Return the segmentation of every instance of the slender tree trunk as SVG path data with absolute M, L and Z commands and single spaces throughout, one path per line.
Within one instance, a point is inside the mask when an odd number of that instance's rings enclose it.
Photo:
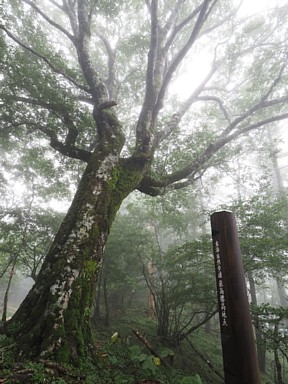
M 169 334 L 169 321 L 170 311 L 167 303 L 167 299 L 165 290 L 163 286 L 162 285 L 160 296 L 159 305 L 158 303 L 159 309 L 157 315 L 158 326 L 157 329 L 157 336 L 164 338 L 168 338 Z
M 258 359 L 259 367 L 261 372 L 265 373 L 266 369 L 266 349 L 263 341 L 262 334 L 259 322 L 258 316 L 255 316 L 253 320 L 255 328 L 256 343 L 257 345 Z M 250 289 L 251 299 L 252 304 L 257 305 L 257 303 L 256 288 L 254 279 L 253 274 L 250 270 L 248 273 L 248 277 Z
M 14 275 L 15 266 L 17 258 L 15 257 L 13 261 L 13 262 L 10 273 L 9 272 L 9 277 L 7 285 L 4 296 L 3 304 L 3 308 L 2 321 L 4 324 L 7 320 L 8 302 L 9 293 L 11 285 L 12 280 Z
M 278 350 L 276 349 L 274 349 L 274 359 L 275 363 L 276 375 L 277 384 L 284 384 L 284 382 L 282 376 L 282 368 L 281 363 L 279 357 Z
M 152 289 L 151 287 L 148 287 L 148 316 L 151 318 L 155 318 L 155 312 L 156 314 L 155 305 L 155 301 Z M 153 261 L 149 261 L 147 267 L 148 279 L 152 282 L 155 277 L 155 267 L 153 263 Z
M 275 152 L 272 155 L 272 167 L 274 172 L 274 176 L 273 185 L 275 190 L 279 196 L 285 196 L 286 193 L 278 161 L 277 154 L 277 148 L 274 142 L 273 143 L 273 138 L 270 130 L 268 130 L 267 133 L 270 144 Z M 280 305 L 284 308 L 288 308 L 288 302 L 287 295 L 283 281 L 280 274 L 276 279 L 277 289 L 279 297 Z M 288 217 L 284 218 L 284 224 L 288 230 Z M 285 325 L 287 326 L 287 320 L 284 320 Z
M 103 282 L 103 291 L 104 295 L 105 311 L 105 318 L 104 322 L 106 327 L 108 327 L 110 324 L 110 311 L 108 299 L 107 284 L 107 278 L 105 275 Z
M 103 269 L 102 269 L 99 274 L 98 277 L 97 285 L 94 303 L 94 309 L 92 317 L 92 325 L 93 323 L 95 327 L 101 319 L 100 302 L 101 295 L 101 291 L 103 276 Z
M 90 159 L 70 208 L 45 259 L 35 284 L 22 303 L 18 310 L 8 324 L 8 333 L 14 337 L 18 346 L 18 355 L 33 358 L 37 357 L 50 358 L 60 362 L 69 362 L 77 365 L 80 358 L 86 355 L 92 344 L 90 321 L 94 298 L 97 278 L 102 259 L 105 244 L 114 218 L 124 198 L 136 188 L 142 177 L 143 168 L 134 160 L 128 159 L 119 160 L 118 156 L 107 152 L 102 148 L 97 148 Z
M 288 304 L 287 295 L 285 288 L 284 288 L 282 279 L 278 278 L 276 281 L 277 285 L 277 289 L 279 297 L 280 305 L 284 308 L 288 308 Z
M 278 344 L 277 342 L 275 343 L 274 352 L 274 358 L 276 374 L 276 383 L 279 384 L 284 384 L 282 373 L 282 367 L 279 356 L 278 349 Z M 278 338 L 278 324 L 275 324 L 274 332 L 275 338 L 275 340 L 279 339 Z

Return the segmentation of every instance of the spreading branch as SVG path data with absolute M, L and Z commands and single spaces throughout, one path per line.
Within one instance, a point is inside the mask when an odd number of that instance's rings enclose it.
M 151 4 L 149 4 L 149 9 L 151 17 L 150 46 L 148 54 L 148 60 L 146 72 L 146 87 L 143 105 L 138 121 L 136 129 L 136 151 L 144 154 L 148 154 L 151 148 L 152 134 L 151 130 L 154 129 L 151 127 L 152 119 L 152 111 L 155 104 L 156 95 L 155 90 L 155 79 L 154 77 L 158 46 L 159 29 L 158 18 L 158 0 L 151 0 Z
M 213 2 L 210 8 L 208 7 L 212 0 L 204 0 L 201 6 L 201 10 L 200 11 L 189 38 L 185 45 L 180 49 L 167 70 L 162 82 L 160 90 L 158 94 L 157 101 L 154 110 L 154 115 L 157 115 L 162 107 L 164 98 L 169 84 L 170 84 L 172 77 L 179 65 L 187 54 L 195 42 L 203 26 L 206 21 L 209 14 L 217 1 Z
M 84 92 L 89 92 L 89 89 L 83 85 L 79 83 L 65 72 L 61 69 L 57 67 L 45 56 L 41 54 L 31 47 L 25 44 L 18 38 L 12 33 L 2 24 L 0 24 L 0 29 L 2 29 L 7 35 L 8 36 L 21 47 L 23 48 L 32 54 L 36 57 L 42 60 L 53 72 L 63 76 L 63 77 L 75 86 L 81 90 L 86 91 Z
M 244 125 L 237 130 L 232 134 L 227 135 L 222 138 L 222 134 L 206 147 L 198 157 L 181 169 L 172 173 L 166 175 L 161 178 L 153 178 L 149 176 L 145 176 L 138 188 L 141 192 L 154 196 L 162 194 L 172 190 L 181 189 L 190 185 L 199 177 L 199 171 L 201 175 L 209 167 L 214 165 L 213 162 L 208 163 L 216 153 L 222 148 L 229 143 L 236 140 L 240 136 L 251 131 L 265 126 L 272 123 L 283 120 L 288 118 L 288 113 L 285 113 L 267 118 L 251 124 Z M 271 101 L 268 106 L 273 104 Z M 288 99 L 288 98 L 281 98 L 284 99 Z
M 75 41 L 75 39 L 73 35 L 72 35 L 64 28 L 49 17 L 33 2 L 29 0 L 23 0 L 23 1 L 36 11 L 40 16 L 52 26 L 64 34 L 69 39 L 74 43 Z M 61 5 L 56 5 L 62 9 L 64 8 L 59 6 Z M 55 5 L 55 2 L 52 3 Z
M 89 86 L 92 97 L 96 108 L 108 99 L 107 91 L 105 85 L 98 75 L 94 67 L 91 55 L 90 47 L 91 31 L 88 2 L 87 0 L 78 1 L 78 27 L 79 31 L 78 38 L 75 45 L 77 50 L 78 55 L 78 59 L 81 69 L 86 81 Z
M 115 99 L 116 97 L 116 91 L 115 87 L 116 83 L 115 69 L 116 49 L 112 49 L 112 47 L 110 43 L 106 37 L 101 33 L 98 30 L 96 33 L 99 38 L 100 38 L 104 45 L 108 56 L 108 72 L 107 85 L 109 97 L 111 99 Z

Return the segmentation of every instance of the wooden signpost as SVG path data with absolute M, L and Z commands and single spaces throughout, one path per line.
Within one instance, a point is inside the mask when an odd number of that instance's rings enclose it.
M 261 384 L 255 341 L 252 325 L 242 262 L 235 218 L 232 212 L 224 211 L 211 214 L 211 223 L 217 287 L 222 348 L 225 380 L 225 384 Z

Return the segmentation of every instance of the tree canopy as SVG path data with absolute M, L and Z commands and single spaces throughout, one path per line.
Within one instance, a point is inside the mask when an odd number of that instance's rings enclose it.
M 285 6 L 270 12 L 269 16 L 261 15 L 242 20 L 237 17 L 236 6 L 230 1 L 195 1 L 188 5 L 185 1 L 159 3 L 155 1 L 140 4 L 116 2 L 112 5 L 96 1 L 49 1 L 40 6 L 35 1 L 10 1 L 3 9 L 1 63 L 1 113 L 2 135 L 19 138 L 22 134 L 34 137 L 28 141 L 39 140 L 44 147 L 49 140 L 50 146 L 63 155 L 87 162 L 97 142 L 113 138 L 111 128 L 101 131 L 95 120 L 96 109 L 108 111 L 113 107 L 113 117 L 117 113 L 121 123 L 114 124 L 115 136 L 126 134 L 125 156 L 145 157 L 149 167 L 137 188 L 143 192 L 154 195 L 190 184 L 209 167 L 221 161 L 220 150 L 241 135 L 287 117 L 287 97 L 284 92 L 286 80 L 285 22 L 278 16 L 287 10 Z M 177 76 L 182 69 L 188 74 L 184 91 L 175 91 Z M 197 59 L 198 54 L 202 59 L 191 73 L 189 69 Z

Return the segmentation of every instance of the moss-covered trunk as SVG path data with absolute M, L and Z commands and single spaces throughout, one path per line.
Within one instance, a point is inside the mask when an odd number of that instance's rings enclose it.
M 92 343 L 90 324 L 90 312 L 92 308 L 98 272 L 101 264 L 104 248 L 111 225 L 118 210 L 124 198 L 136 188 L 142 177 L 141 166 L 137 166 L 137 161 L 131 159 L 119 160 L 118 156 L 111 154 L 106 155 L 98 148 L 91 157 L 87 166 L 72 204 L 63 222 L 47 255 L 35 284 L 12 319 L 7 324 L 8 333 L 15 337 L 18 347 L 18 356 L 23 355 L 30 358 L 40 357 L 53 359 L 60 362 L 69 362 L 75 364 L 87 353 L 87 349 Z

